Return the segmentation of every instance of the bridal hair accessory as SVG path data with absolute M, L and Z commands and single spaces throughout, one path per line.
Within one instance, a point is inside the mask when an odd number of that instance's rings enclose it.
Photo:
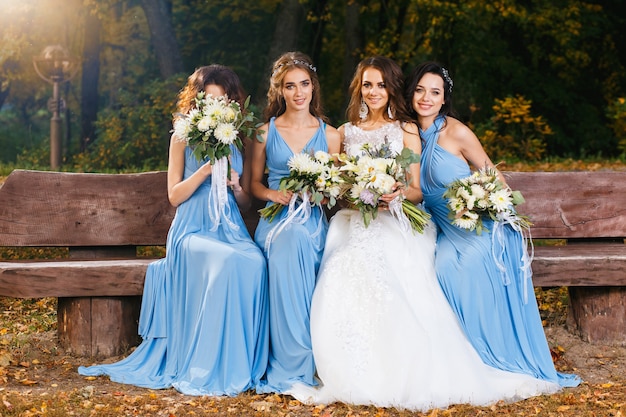
M 317 70 L 315 66 L 314 66 L 310 63 L 302 60 L 296 59 L 283 63 L 282 63 L 277 66 L 272 73 L 272 77 L 273 76 L 284 66 L 291 63 L 297 65 L 302 65 L 308 67 L 311 71 L 316 72 Z
M 447 83 L 448 83 L 449 87 L 448 89 L 451 94 L 452 92 L 453 85 L 454 85 L 452 80 L 447 69 L 443 67 L 441 67 L 441 72 L 444 79 Z
M 361 103 L 359 109 L 359 117 L 361 120 L 365 120 L 367 118 L 369 111 L 369 110 L 367 105 L 363 99 L 361 99 Z

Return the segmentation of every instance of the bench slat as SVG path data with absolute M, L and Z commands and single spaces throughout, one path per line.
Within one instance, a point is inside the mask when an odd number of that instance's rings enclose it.
M 559 239 L 578 238 L 599 238 L 626 237 L 626 184 L 624 172 L 594 171 L 596 172 L 503 172 L 512 189 L 521 191 L 527 201 L 519 207 L 519 212 L 530 216 L 533 223 L 532 234 L 533 238 L 555 238 Z
M 620 244 L 604 244 L 600 245 L 594 244 L 576 244 L 564 246 L 542 246 L 536 247 L 532 265 L 533 271 L 533 285 L 538 286 L 626 286 L 626 245 Z
M 61 297 L 121 296 L 142 295 L 146 269 L 149 264 L 156 259 L 140 258 L 141 259 L 118 260 L 58 261 L 0 262 L 0 296 L 6 296 L 20 298 Z
M 113 174 L 71 173 L 42 171 L 14 170 L 0 189 L 0 246 L 114 246 L 137 245 L 164 245 L 175 210 L 167 201 L 167 173 L 163 171 L 121 175 Z

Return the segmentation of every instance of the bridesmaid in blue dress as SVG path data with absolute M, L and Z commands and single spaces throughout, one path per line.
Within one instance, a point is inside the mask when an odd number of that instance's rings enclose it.
M 471 175 L 470 167 L 495 167 L 473 132 L 460 121 L 450 116 L 452 110 L 451 99 L 453 83 L 447 70 L 435 62 L 427 62 L 417 67 L 407 80 L 405 96 L 417 119 L 423 144 L 421 182 L 425 205 L 438 227 L 436 254 L 436 273 L 441 286 L 469 339 L 485 363 L 499 369 L 527 374 L 568 387 L 576 386 L 582 381 L 575 375 L 556 372 L 543 329 L 534 293 L 527 249 L 521 235 L 508 224 L 498 225 L 496 234 L 492 233 L 496 228 L 491 220 L 482 220 L 489 231 L 480 235 L 452 225 L 448 217 L 447 201 L 442 196 L 450 182 Z
M 81 375 L 108 375 L 112 381 L 155 389 L 172 387 L 187 395 L 235 395 L 257 386 L 266 369 L 269 346 L 267 299 L 267 273 L 265 258 L 248 233 L 238 207 L 250 206 L 249 184 L 250 172 L 241 154 L 235 147 L 231 148 L 231 174 L 227 199 L 217 219 L 209 214 L 209 196 L 212 185 L 212 166 L 208 161 L 198 162 L 188 145 L 174 134 L 171 139 L 168 169 L 168 198 L 177 210 L 168 234 L 166 257 L 149 265 L 146 276 L 138 331 L 144 340 L 127 358 L 115 363 L 78 368 Z M 238 76 L 229 68 L 218 65 L 200 67 L 189 77 L 187 85 L 179 94 L 178 111 L 185 114 L 193 108 L 193 100 L 200 91 L 217 96 L 227 96 L 240 102 L 245 98 Z
M 266 376 L 256 391 L 263 393 L 273 392 L 284 393 L 296 382 L 308 385 L 316 385 L 309 324 L 311 300 L 324 247 L 328 223 L 321 206 L 310 206 L 299 215 L 290 216 L 290 211 L 286 206 L 271 222 L 261 218 L 256 230 L 255 241 L 263 250 L 268 262 L 269 282 L 270 355 Z M 336 154 L 340 149 L 340 135 L 335 128 L 326 124 L 321 105 L 320 87 L 315 68 L 308 56 L 298 52 L 289 52 L 282 55 L 274 64 L 267 96 L 268 101 L 264 114 L 266 122 L 260 129 L 265 140 L 254 144 L 251 188 L 254 196 L 261 200 L 289 205 L 293 193 L 278 191 L 280 179 L 289 175 L 288 160 L 293 154 L 320 150 Z M 267 187 L 264 182 L 266 168 L 268 173 Z

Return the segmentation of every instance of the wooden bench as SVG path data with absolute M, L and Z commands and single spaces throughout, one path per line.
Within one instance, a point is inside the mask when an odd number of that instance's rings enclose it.
M 154 172 L 135 174 L 93 174 L 14 170 L 0 189 L 0 247 L 69 247 L 69 258 L 50 260 L 0 261 L 0 295 L 21 298 L 58 297 L 58 337 L 60 345 L 71 353 L 85 356 L 108 356 L 115 355 L 138 343 L 137 327 L 146 266 L 155 259 L 137 258 L 136 246 L 165 245 L 167 233 L 175 211 L 167 199 L 166 172 Z
M 167 175 L 166 171 L 131 174 L 94 174 L 20 170 L 14 170 L 0 188 L 0 247 L 69 247 L 69 258 L 49 260 L 0 261 L 0 296 L 24 298 L 58 297 L 58 339 L 61 347 L 72 353 L 82 356 L 109 356 L 116 355 L 139 343 L 138 322 L 146 268 L 154 259 L 137 257 L 137 246 L 164 246 L 175 209 L 167 201 Z M 248 229 L 252 234 L 258 222 L 256 211 L 262 204 L 256 200 L 253 207 L 244 218 Z
M 504 172 L 511 189 L 520 190 L 526 199 L 525 203 L 519 206 L 519 213 L 530 216 L 533 226 L 531 230 L 533 239 L 553 239 L 564 240 L 567 244 L 559 246 L 535 246 L 533 266 L 533 285 L 544 287 L 567 286 L 569 293 L 568 329 L 587 341 L 626 346 L 626 244 L 626 172 L 597 171 L 593 172 Z
M 138 342 L 137 323 L 146 267 L 153 259 L 136 258 L 136 246 L 164 245 L 174 211 L 166 199 L 166 172 L 131 174 L 82 174 L 15 170 L 0 189 L 0 246 L 33 247 L 69 247 L 69 258 L 56 260 L 0 261 L 0 296 L 31 298 L 58 297 L 58 333 L 61 346 L 78 355 L 97 356 L 115 355 Z M 556 239 L 567 243 L 560 246 L 536 246 L 533 264 L 534 285 L 544 287 L 567 286 L 570 296 L 568 327 L 587 341 L 626 345 L 626 172 L 504 172 L 511 187 L 522 191 L 527 201 L 518 210 L 532 218 L 532 239 Z M 249 231 L 253 231 L 258 220 L 256 213 L 258 203 L 245 217 Z

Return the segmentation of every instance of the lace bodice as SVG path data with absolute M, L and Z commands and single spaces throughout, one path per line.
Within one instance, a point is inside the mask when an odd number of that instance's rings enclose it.
M 404 146 L 403 141 L 403 131 L 400 122 L 389 123 L 378 129 L 374 130 L 365 130 L 348 122 L 344 128 L 345 132 L 344 147 L 345 152 L 351 156 L 357 156 L 363 154 L 362 145 L 366 143 L 378 148 L 387 141 L 389 142 L 391 151 L 395 154 L 400 154 Z

